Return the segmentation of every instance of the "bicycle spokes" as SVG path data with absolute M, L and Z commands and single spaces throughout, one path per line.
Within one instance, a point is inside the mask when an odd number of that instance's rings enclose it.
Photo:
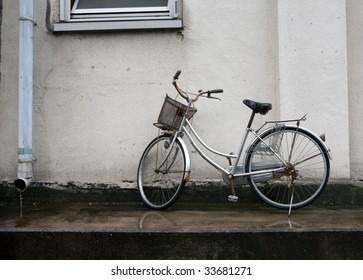
M 178 198 L 184 186 L 185 181 L 186 167 L 185 153 L 181 145 L 178 141 L 172 141 L 173 137 L 170 135 L 163 135 L 154 139 L 149 145 L 145 151 L 140 161 L 138 172 L 138 186 L 142 199 L 146 205 L 153 209 L 164 209 L 172 205 Z
M 254 175 L 249 177 L 249 182 L 251 186 L 262 200 L 275 207 L 289 209 L 291 214 L 291 209 L 305 206 L 313 201 L 321 192 L 327 184 L 329 173 L 329 162 L 326 153 L 324 153 L 323 148 L 318 139 L 301 128 L 291 126 L 286 126 L 283 130 L 279 129 L 278 131 L 273 129 L 269 130 L 260 137 L 250 149 L 247 156 L 246 163 L 247 171 L 251 172 L 258 166 L 273 166 L 274 164 L 282 166 L 279 170 L 272 172 L 265 172 L 266 176 Z M 275 147 L 274 153 L 262 152 L 268 150 L 268 146 Z M 276 139 L 278 139 L 279 144 L 277 150 Z M 279 159 L 281 158 L 285 159 L 285 163 Z

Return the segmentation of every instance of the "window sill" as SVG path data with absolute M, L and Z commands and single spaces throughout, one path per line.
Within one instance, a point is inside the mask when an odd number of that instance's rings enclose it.
M 158 29 L 167 29 L 182 28 L 182 19 L 176 20 L 150 20 L 128 21 L 105 21 L 81 22 L 67 22 L 55 23 L 53 31 L 56 32 L 81 31 L 90 31 L 113 30 L 123 30 Z

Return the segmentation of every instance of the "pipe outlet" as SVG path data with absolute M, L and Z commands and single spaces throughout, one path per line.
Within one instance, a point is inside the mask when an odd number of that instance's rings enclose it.
M 14 184 L 16 188 L 17 188 L 19 192 L 23 192 L 31 183 L 31 178 L 25 179 L 27 178 L 19 178 L 14 181 Z
M 22 192 L 31 184 L 33 176 L 33 168 L 32 166 L 33 162 L 32 155 L 30 154 L 19 154 L 18 163 L 18 171 L 17 178 L 14 182 L 15 187 L 21 192 Z

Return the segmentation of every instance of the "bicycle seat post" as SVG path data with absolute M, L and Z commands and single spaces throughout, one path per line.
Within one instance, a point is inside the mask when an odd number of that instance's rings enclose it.
M 249 130 L 251 127 L 256 113 L 254 112 L 256 111 L 252 111 L 249 121 L 247 127 Z

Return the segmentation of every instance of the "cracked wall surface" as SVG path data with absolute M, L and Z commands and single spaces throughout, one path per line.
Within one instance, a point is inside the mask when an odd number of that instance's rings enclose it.
M 237 151 L 241 136 L 250 114 L 249 109 L 242 104 L 243 98 L 272 103 L 273 108 L 270 114 L 256 118 L 256 128 L 266 120 L 299 117 L 308 112 L 308 121 L 303 125 L 317 133 L 327 133 L 327 142 L 333 153 L 331 176 L 342 179 L 360 176 L 362 160 L 359 141 L 363 136 L 359 126 L 361 96 L 359 91 L 361 59 L 356 59 L 363 44 L 357 39 L 351 40 L 360 27 L 356 24 L 361 17 L 353 12 L 360 7 L 360 1 L 323 0 L 306 2 L 277 0 L 232 0 L 227 2 L 215 0 L 211 6 L 209 0 L 184 0 L 183 15 L 184 28 L 180 30 L 155 30 L 53 33 L 52 26 L 59 18 L 59 2 L 55 0 L 34 0 L 34 6 L 36 25 L 34 29 L 33 142 L 34 170 L 35 180 L 45 182 L 118 183 L 135 181 L 138 162 L 147 143 L 159 133 L 153 125 L 156 121 L 166 93 L 176 97 L 171 81 L 176 70 L 181 69 L 180 85 L 188 91 L 212 88 L 223 88 L 222 101 L 200 100 L 196 105 L 198 112 L 193 119 L 196 129 L 211 147 L 228 153 Z M 18 1 L 4 0 L 1 30 L 1 50 L 0 139 L 1 146 L 0 181 L 12 181 L 16 177 L 17 163 L 18 14 Z M 192 163 L 192 180 L 220 180 L 220 174 L 212 167 L 208 165 L 190 148 Z M 227 165 L 226 159 L 218 159 L 218 164 Z

